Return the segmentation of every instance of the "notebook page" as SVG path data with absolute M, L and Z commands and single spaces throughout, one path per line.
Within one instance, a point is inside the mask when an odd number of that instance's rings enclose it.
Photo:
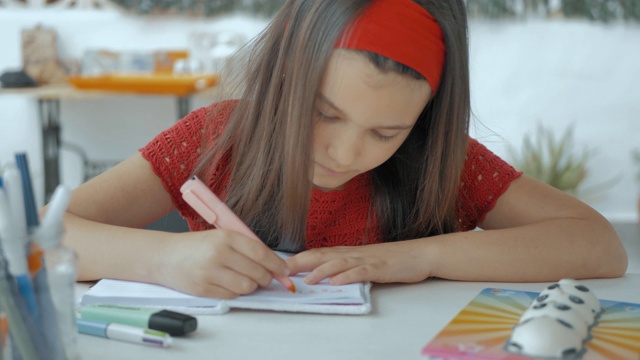
M 105 303 L 117 305 L 203 307 L 214 307 L 219 305 L 223 300 L 212 298 L 198 297 L 179 292 L 175 290 L 161 286 L 152 284 L 109 279 L 102 279 L 85 293 L 81 301 L 82 305 L 98 303 Z M 364 284 L 360 283 L 338 286 L 329 285 L 326 281 L 317 285 L 307 285 L 303 279 L 303 275 L 291 277 L 297 289 L 296 293 L 292 293 L 279 283 L 274 280 L 268 288 L 262 288 L 251 294 L 234 299 L 234 303 L 251 302 L 285 303 L 298 304 L 365 304 Z
M 197 297 L 182 293 L 172 289 L 158 285 L 145 283 L 108 279 L 102 279 L 88 290 L 82 297 L 81 304 L 86 305 L 98 303 L 118 305 L 153 306 L 181 306 L 214 307 L 218 306 L 222 300 L 211 298 Z
M 141 306 L 188 307 L 223 307 L 227 301 L 231 306 L 242 307 L 243 303 L 250 307 L 255 307 L 255 303 L 278 304 L 285 311 L 287 304 L 310 305 L 359 305 L 368 304 L 368 287 L 363 283 L 359 283 L 336 286 L 330 285 L 326 279 L 315 285 L 309 285 L 304 282 L 305 272 L 290 277 L 296 287 L 296 292 L 292 293 L 281 284 L 274 279 L 268 288 L 260 288 L 253 293 L 228 301 L 218 299 L 193 296 L 163 286 L 152 284 L 109 279 L 102 279 L 85 293 L 81 300 L 81 305 L 104 303 L 118 305 Z M 279 256 L 284 259 L 293 255 L 292 254 L 276 251 Z
M 303 281 L 304 274 L 294 276 L 290 277 L 296 287 L 296 292 L 292 293 L 277 281 L 273 281 L 269 287 L 265 288 L 260 288 L 250 295 L 238 297 L 234 302 L 239 303 L 244 301 L 261 302 L 296 303 L 307 304 L 365 304 L 364 283 L 359 283 L 337 286 L 329 285 L 328 280 L 325 280 L 318 284 L 314 285 L 308 285 Z

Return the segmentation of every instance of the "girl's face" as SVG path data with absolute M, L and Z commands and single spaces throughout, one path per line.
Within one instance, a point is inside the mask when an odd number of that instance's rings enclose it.
M 408 136 L 429 99 L 432 90 L 426 80 L 418 80 L 393 72 L 381 72 L 362 54 L 356 51 L 337 49 L 332 55 L 320 89 L 320 93 L 316 103 L 314 134 L 314 162 L 313 183 L 316 187 L 327 190 L 339 189 L 352 178 L 375 168 L 390 158 L 397 150 Z

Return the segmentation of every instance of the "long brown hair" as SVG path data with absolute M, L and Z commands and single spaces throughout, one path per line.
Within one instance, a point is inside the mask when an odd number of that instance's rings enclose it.
M 223 132 L 204 149 L 194 173 L 208 180 L 220 160 L 227 155 L 231 165 L 215 181 L 230 177 L 225 201 L 270 247 L 287 251 L 303 251 L 312 182 L 312 151 L 314 106 L 326 67 L 337 40 L 349 24 L 372 0 L 340 1 L 288 0 L 266 29 L 230 62 L 243 75 L 223 77 L 221 98 L 239 98 L 237 106 Z M 411 134 L 398 151 L 385 163 L 373 171 L 373 208 L 384 241 L 392 241 L 416 238 L 459 230 L 456 206 L 460 175 L 466 150 L 469 112 L 469 87 L 466 13 L 462 1 L 416 0 L 434 16 L 443 30 L 447 52 L 443 75 L 438 91 L 424 110 Z M 367 55 L 383 71 L 394 71 L 415 77 L 415 72 L 374 54 Z
M 437 92 L 423 111 L 410 135 L 397 152 L 385 163 L 374 170 L 374 203 L 385 241 L 405 240 L 458 231 L 459 221 L 457 206 L 460 179 L 467 148 L 470 106 L 467 24 L 465 7 L 462 1 L 415 0 L 421 5 L 436 19 L 442 30 L 446 48 L 446 57 L 440 85 Z

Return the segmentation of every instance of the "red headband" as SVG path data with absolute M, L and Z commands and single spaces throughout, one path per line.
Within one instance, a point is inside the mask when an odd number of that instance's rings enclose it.
M 444 43 L 442 30 L 431 14 L 426 11 L 423 7 L 411 0 L 374 0 L 371 4 L 345 31 L 337 43 L 336 47 L 341 48 L 368 51 L 384 56 L 413 69 L 422 75 L 431 86 L 434 95 L 439 85 L 443 69 L 446 49 Z

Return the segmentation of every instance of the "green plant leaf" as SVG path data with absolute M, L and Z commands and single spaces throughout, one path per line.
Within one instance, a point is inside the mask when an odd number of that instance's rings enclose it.
M 558 139 L 554 132 L 539 124 L 535 131 L 523 137 L 522 149 L 519 153 L 512 149 L 510 153 L 514 166 L 525 174 L 548 184 L 572 195 L 576 196 L 581 193 L 581 186 L 588 177 L 588 163 L 595 153 L 589 149 L 576 149 L 574 141 L 574 126 L 569 126 Z M 613 185 L 613 181 L 608 181 L 600 185 L 592 186 L 592 189 L 603 190 Z M 640 167 L 640 150 L 633 154 Z M 638 176 L 640 182 L 640 170 Z

